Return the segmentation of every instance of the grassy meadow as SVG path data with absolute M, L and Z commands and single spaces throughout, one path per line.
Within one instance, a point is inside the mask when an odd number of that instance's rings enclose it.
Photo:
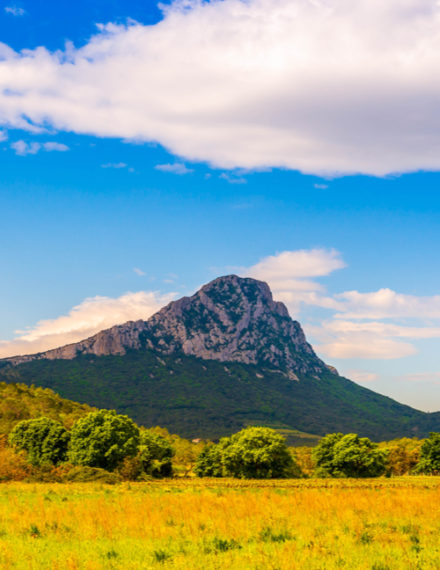
M 264 481 L 177 479 L 144 483 L 124 483 L 116 485 L 5 482 L 0 487 L 0 568 L 30 570 L 36 569 L 69 570 L 174 568 L 183 569 L 253 569 L 257 570 L 328 569 L 340 568 L 377 570 L 394 569 L 440 569 L 440 477 L 403 477 L 365 480 L 343 479 L 316 479 Z

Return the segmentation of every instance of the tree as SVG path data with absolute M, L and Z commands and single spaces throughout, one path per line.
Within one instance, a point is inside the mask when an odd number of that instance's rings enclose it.
M 285 478 L 293 475 L 294 461 L 286 445 L 284 437 L 272 429 L 263 427 L 248 427 L 230 437 L 223 447 L 222 455 L 226 473 L 234 477 L 247 478 Z
M 224 476 L 224 470 L 222 462 L 222 451 L 219 444 L 216 445 L 211 443 L 206 445 L 199 454 L 194 469 L 195 474 L 199 477 L 220 477 Z
M 313 451 L 313 455 L 316 466 L 316 474 L 320 476 L 341 477 L 373 477 L 381 475 L 385 472 L 387 455 L 385 451 L 379 449 L 377 444 L 372 442 L 369 438 L 361 438 L 356 434 L 347 434 L 337 433 L 335 434 L 329 434 L 322 439 Z
M 296 476 L 295 469 L 296 465 L 286 445 L 284 437 L 272 429 L 263 427 L 248 427 L 229 437 L 221 439 L 219 443 L 205 448 L 200 455 L 196 465 L 196 473 L 200 476 L 229 476 L 243 478 L 282 478 Z
M 154 477 L 167 477 L 171 476 L 173 471 L 172 466 L 172 458 L 174 454 L 173 447 L 165 438 L 151 430 L 146 430 L 141 433 L 139 449 L 139 456 L 143 470 L 145 473 Z
M 387 442 L 383 442 L 378 446 L 387 452 L 387 474 L 398 476 L 407 474 L 413 471 L 420 459 L 420 452 L 423 441 L 416 438 L 401 438 Z
M 96 412 L 92 412 L 77 421 L 72 428 L 68 456 L 70 461 L 74 464 L 113 470 L 122 462 L 124 458 L 136 455 L 139 443 L 139 428 L 127 415 L 119 415 L 113 410 L 101 410 Z
M 35 418 L 37 419 L 24 420 L 18 423 L 11 432 L 9 436 L 9 443 L 17 449 L 26 451 L 28 460 L 33 465 L 37 466 L 49 463 L 52 464 L 57 464 L 65 460 L 69 441 L 69 432 L 58 422 L 52 419 L 45 417 Z
M 419 473 L 431 474 L 436 475 L 440 474 L 440 433 L 435 432 L 431 432 L 428 438 L 424 442 L 420 450 L 420 460 L 415 470 Z

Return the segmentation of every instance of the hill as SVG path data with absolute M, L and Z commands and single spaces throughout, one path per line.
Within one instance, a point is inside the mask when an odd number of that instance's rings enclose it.
M 45 416 L 58 421 L 62 423 L 66 428 L 70 428 L 77 419 L 93 410 L 94 409 L 86 404 L 81 404 L 65 399 L 54 393 L 51 389 L 4 382 L 0 382 L 0 434 L 8 434 L 17 423 L 22 420 Z
M 169 304 L 147 321 L 129 322 L 101 332 L 85 341 L 35 355 L 0 360 L 0 380 L 50 387 L 64 397 L 99 407 L 116 409 L 143 425 L 160 425 L 185 437 L 217 438 L 234 432 L 249 424 L 259 424 L 278 428 L 288 434 L 295 430 L 320 435 L 330 432 L 357 432 L 377 440 L 406 436 L 426 436 L 431 430 L 440 430 L 440 413 L 428 414 L 398 403 L 339 376 L 336 371 L 320 360 L 306 340 L 300 324 L 291 319 L 285 306 L 274 301 L 267 284 L 253 279 L 243 279 L 233 275 L 214 280 L 194 295 Z

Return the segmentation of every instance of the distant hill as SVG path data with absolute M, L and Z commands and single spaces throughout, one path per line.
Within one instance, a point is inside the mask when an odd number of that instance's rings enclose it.
M 58 421 L 62 423 L 66 428 L 70 428 L 77 419 L 93 410 L 92 408 L 86 404 L 81 404 L 63 398 L 48 388 L 34 387 L 30 387 L 23 384 L 9 384 L 4 382 L 0 382 L 0 434 L 8 434 L 17 423 L 23 420 L 45 416 Z
M 99 407 L 114 408 L 146 426 L 160 425 L 185 437 L 217 438 L 238 430 L 247 424 L 262 424 L 278 428 L 288 434 L 295 430 L 318 435 L 336 431 L 359 433 L 377 440 L 406 436 L 424 436 L 433 430 L 440 430 L 440 413 L 428 414 L 398 403 L 339 376 L 335 370 L 318 358 L 306 340 L 300 324 L 291 319 L 285 306 L 273 301 L 268 285 L 253 279 L 245 279 L 232 275 L 213 280 L 194 295 L 172 303 L 146 321 L 131 322 L 103 331 L 85 341 L 36 355 L 0 360 L 0 380 L 50 387 L 64 397 Z

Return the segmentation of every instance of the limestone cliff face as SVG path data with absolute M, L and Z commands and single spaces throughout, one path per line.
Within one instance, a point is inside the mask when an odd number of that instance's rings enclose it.
M 300 324 L 291 319 L 284 304 L 273 300 L 268 284 L 257 280 L 230 275 L 216 279 L 203 287 L 193 297 L 185 297 L 166 306 L 146 321 L 129 322 L 101 332 L 83 341 L 35 355 L 14 357 L 6 360 L 13 364 L 44 358 L 49 359 L 71 359 L 81 354 L 107 355 L 112 354 L 124 354 L 129 350 L 151 349 L 163 354 L 178 352 L 206 359 L 242 362 L 280 369 L 296 380 L 296 374 L 318 374 L 330 370 L 316 355 L 306 340 Z

